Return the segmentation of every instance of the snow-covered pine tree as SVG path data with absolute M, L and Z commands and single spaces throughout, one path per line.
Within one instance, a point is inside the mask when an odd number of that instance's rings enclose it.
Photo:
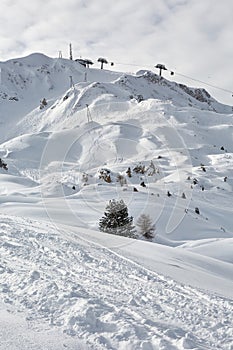
M 133 217 L 128 215 L 128 209 L 126 205 L 123 200 L 116 201 L 118 200 L 113 199 L 109 201 L 108 205 L 106 207 L 106 211 L 102 217 L 99 222 L 99 230 L 105 232 L 122 236 L 133 238 L 137 238 L 136 233 L 135 227 L 133 225 Z
M 154 236 L 155 229 L 155 225 L 152 222 L 151 218 L 146 214 L 140 214 L 142 215 L 138 218 L 137 225 L 139 227 L 139 231 L 144 237 L 148 239 L 152 239 Z

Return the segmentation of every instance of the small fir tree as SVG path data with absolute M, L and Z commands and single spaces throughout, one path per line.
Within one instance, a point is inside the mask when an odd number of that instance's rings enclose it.
M 137 225 L 139 227 L 139 231 L 141 235 L 148 239 L 152 239 L 154 236 L 155 229 L 155 225 L 152 222 L 151 218 L 147 214 L 143 214 L 138 218 Z
M 2 160 L 0 157 L 0 168 L 3 168 L 4 170 L 8 170 L 7 164 L 3 161 Z
M 133 217 L 128 215 L 128 209 L 126 205 L 123 200 L 118 201 L 114 199 L 109 201 L 108 205 L 106 206 L 106 210 L 103 217 L 99 220 L 99 229 L 100 231 L 118 235 L 132 238 L 136 238 L 136 231 L 133 225 Z
M 132 176 L 131 169 L 129 166 L 126 172 L 126 174 L 129 175 L 127 176 L 131 178 Z
M 199 215 L 200 213 L 200 211 L 198 207 L 195 208 L 195 213 Z
M 84 186 L 88 185 L 88 174 L 84 172 L 82 175 L 82 181 Z
M 42 109 L 46 106 L 47 106 L 48 103 L 47 102 L 45 98 L 43 98 L 40 102 L 40 109 Z

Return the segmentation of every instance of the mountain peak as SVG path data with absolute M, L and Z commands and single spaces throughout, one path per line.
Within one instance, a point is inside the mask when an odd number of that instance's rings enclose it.
M 232 107 L 226 106 L 214 100 L 205 89 L 192 88 L 185 85 L 176 83 L 159 76 L 155 73 L 147 70 L 141 70 L 134 74 L 118 72 L 102 69 L 88 68 L 76 61 L 60 58 L 51 58 L 41 53 L 33 53 L 25 57 L 16 59 L 0 63 L 1 72 L 0 89 L 0 111 L 2 119 L 6 123 L 10 123 L 14 127 L 15 123 L 20 121 L 28 115 L 34 115 L 40 105 L 40 101 L 44 99 L 48 102 L 46 110 L 50 107 L 58 105 L 59 101 L 63 101 L 64 96 L 69 96 L 68 90 L 75 89 L 76 93 L 69 108 L 68 103 L 65 109 L 65 114 L 72 115 L 79 110 L 85 110 L 87 105 L 114 104 L 114 105 L 124 103 L 131 104 L 138 103 L 152 99 L 163 102 L 169 102 L 178 107 L 191 107 L 203 110 L 207 110 L 219 113 L 232 113 Z M 58 119 L 60 120 L 64 111 L 62 110 Z M 45 113 L 44 109 L 41 113 Z

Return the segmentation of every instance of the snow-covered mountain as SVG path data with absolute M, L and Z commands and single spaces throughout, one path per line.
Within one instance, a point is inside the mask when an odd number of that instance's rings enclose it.
M 205 89 L 196 89 L 169 81 L 149 71 L 140 71 L 135 75 L 106 70 L 87 68 L 75 61 L 50 58 L 40 54 L 33 55 L 0 63 L 0 158 L 8 169 L 0 168 L 1 219 L 0 226 L 0 297 L 2 339 L 0 349 L 72 349 L 233 349 L 232 317 L 233 243 L 232 218 L 233 120 L 232 107 L 224 105 L 213 99 Z M 135 224 L 142 213 L 149 215 L 156 226 L 155 238 L 149 242 L 141 237 L 137 240 L 99 232 L 98 223 L 110 199 L 124 199 Z M 9 325 L 13 322 L 15 330 L 11 343 Z M 103 180 L 106 172 L 110 176 L 111 182 Z M 126 173 L 130 167 L 131 177 Z

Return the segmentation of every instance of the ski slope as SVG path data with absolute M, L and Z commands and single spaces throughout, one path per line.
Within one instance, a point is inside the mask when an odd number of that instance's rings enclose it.
M 86 234 L 73 233 L 66 229 L 57 231 L 51 225 L 16 217 L 2 216 L 1 221 L 1 255 L 3 262 L 1 269 L 3 302 L 11 309 L 14 304 L 14 309 L 9 315 L 19 315 L 26 314 L 27 325 L 29 329 L 40 331 L 41 323 L 47 323 L 46 331 L 61 329 L 66 335 L 70 335 L 77 341 L 77 345 L 68 345 L 79 347 L 79 338 L 89 349 L 163 349 L 214 349 L 228 349 L 231 343 L 232 329 L 232 301 L 177 282 L 172 279 L 152 271 L 158 267 L 150 260 L 150 269 L 146 268 L 142 260 L 138 263 L 124 256 L 124 246 L 131 252 L 140 249 L 144 254 L 151 253 L 153 243 L 144 243 L 121 237 L 115 240 L 116 247 L 110 249 L 99 243 L 94 243 L 90 240 L 91 232 Z M 173 269 L 187 269 L 181 253 L 173 265 Z M 2 348 L 7 348 L 12 340 L 5 340 Z M 232 270 L 228 269 L 228 278 L 232 277 Z M 167 255 L 167 264 L 172 259 Z M 107 240 L 102 233 L 102 241 Z M 156 246 L 155 255 L 160 250 Z M 37 345 L 31 340 L 33 348 Z M 66 344 L 65 338 L 62 345 Z
M 220 104 L 203 89 L 195 89 L 168 81 L 151 72 L 141 71 L 134 75 L 95 69 L 88 69 L 71 60 L 49 58 L 39 53 L 0 63 L 1 73 L 0 96 L 0 158 L 7 164 L 8 170 L 0 168 L 0 203 L 1 209 L 0 232 L 0 349 L 98 349 L 134 350 L 233 349 L 232 300 L 233 282 L 232 179 L 233 151 L 232 107 Z M 149 214 L 156 227 L 156 235 L 150 243 L 140 236 L 135 240 L 99 232 L 98 223 L 110 199 L 124 199 L 135 224 L 142 213 Z M 100 175 L 103 170 L 109 170 L 111 183 L 104 182 Z M 132 170 L 139 164 L 144 165 L 146 170 L 143 175 Z M 125 184 L 121 185 L 118 180 L 119 174 L 125 178 Z M 127 177 L 126 170 L 131 167 L 132 177 Z M 48 105 L 39 107 L 44 97 Z M 75 85 L 70 87 L 70 75 Z M 143 180 L 146 186 L 140 185 Z

